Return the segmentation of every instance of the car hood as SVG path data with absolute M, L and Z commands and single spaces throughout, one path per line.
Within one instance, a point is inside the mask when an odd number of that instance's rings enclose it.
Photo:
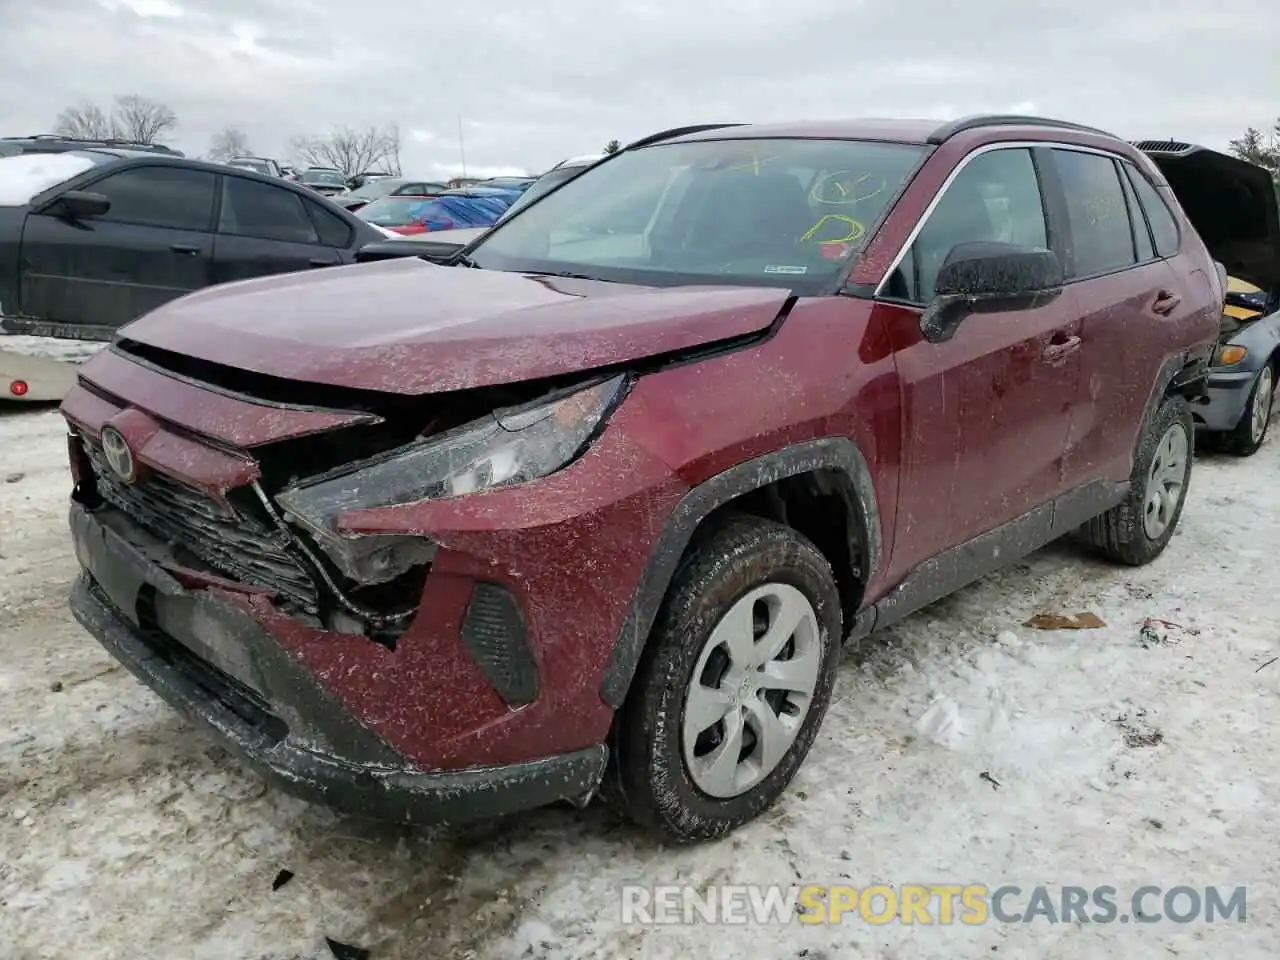
M 1254 164 L 1206 148 L 1184 143 L 1143 141 L 1137 145 L 1158 165 L 1188 217 L 1215 259 L 1225 267 L 1228 274 L 1268 290 L 1280 287 L 1280 212 L 1275 185 L 1268 171 Z
M 373 263 L 264 277 L 207 288 L 173 301 L 120 329 L 122 338 L 194 358 L 277 377 L 336 386 L 419 395 L 537 379 L 593 369 L 701 346 L 762 331 L 773 323 L 791 295 L 786 289 L 746 287 L 658 288 L 440 266 L 412 256 Z

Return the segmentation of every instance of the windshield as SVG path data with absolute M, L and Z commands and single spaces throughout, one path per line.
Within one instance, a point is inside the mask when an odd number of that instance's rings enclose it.
M 354 212 L 356 216 L 372 223 L 383 226 L 402 226 L 415 222 L 414 215 L 424 208 L 429 201 L 426 197 L 385 197 L 378 199 Z
M 309 170 L 302 175 L 302 182 L 326 185 L 342 186 L 345 187 L 345 181 L 341 173 L 335 170 Z
M 565 166 L 548 172 L 530 185 L 512 205 L 504 215 L 503 220 L 507 219 L 516 212 L 549 192 L 556 187 L 583 172 L 585 166 Z
M 593 168 L 488 234 L 470 255 L 478 267 L 503 271 L 578 275 L 596 279 L 659 285 L 730 283 L 824 289 L 847 267 L 924 155 L 923 146 L 862 141 L 803 139 L 710 140 L 658 145 L 625 152 Z
M 271 168 L 269 164 L 264 161 L 252 160 L 238 159 L 230 162 L 230 166 L 247 169 L 264 174 L 271 174 Z

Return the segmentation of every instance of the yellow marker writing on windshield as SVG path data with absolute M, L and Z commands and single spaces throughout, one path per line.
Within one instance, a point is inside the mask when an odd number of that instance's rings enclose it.
M 839 205 L 852 205 L 876 196 L 886 189 L 887 183 L 883 181 L 874 189 L 867 192 L 854 190 L 871 180 L 871 175 L 867 174 L 855 177 L 852 171 L 841 170 L 831 172 L 818 179 L 813 185 L 810 191 L 810 198 L 813 203 Z M 825 189 L 829 184 L 839 192 L 839 198 L 831 198 Z
M 864 224 L 848 216 L 833 214 L 826 214 L 801 237 L 801 242 L 807 242 L 813 240 L 816 236 L 829 221 L 837 221 L 846 225 L 848 229 L 848 236 L 825 238 L 817 242 L 822 243 L 850 243 L 858 241 L 865 235 L 866 229 Z

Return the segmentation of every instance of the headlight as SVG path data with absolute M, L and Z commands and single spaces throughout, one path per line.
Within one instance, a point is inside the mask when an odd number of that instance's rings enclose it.
M 1241 346 L 1227 344 L 1218 346 L 1211 366 L 1230 366 L 1238 364 L 1246 358 L 1248 354 L 1247 349 Z
M 355 557 L 357 541 L 398 540 L 402 537 L 347 538 L 337 534 L 337 517 L 354 509 L 385 507 L 423 500 L 453 497 L 533 480 L 553 473 L 572 461 L 584 448 L 603 420 L 624 395 L 628 379 L 621 375 L 565 396 L 528 406 L 503 409 L 447 433 L 404 446 L 338 474 L 290 487 L 275 498 L 287 519 L 310 530 L 344 570 Z M 373 544 L 363 543 L 357 553 L 365 555 Z

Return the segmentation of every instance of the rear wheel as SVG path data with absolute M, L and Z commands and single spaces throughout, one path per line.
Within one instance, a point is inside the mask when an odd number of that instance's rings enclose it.
M 735 518 L 701 536 L 683 561 L 660 614 L 625 703 L 615 722 L 609 792 L 634 820 L 685 841 L 720 836 L 763 813 L 783 794 L 808 752 L 828 706 L 838 664 L 841 620 L 838 594 L 831 568 L 821 552 L 796 530 L 768 520 Z
M 1250 456 L 1257 452 L 1265 440 L 1274 405 L 1276 364 L 1273 362 L 1264 367 L 1255 380 L 1248 404 L 1237 426 L 1223 438 L 1223 447 L 1226 452 L 1239 456 Z
M 1185 502 L 1192 466 L 1194 422 L 1186 401 L 1179 397 L 1166 397 L 1145 426 L 1130 481 L 1130 491 L 1123 502 L 1083 526 L 1080 533 L 1084 540 L 1105 557 L 1119 563 L 1136 566 L 1149 563 L 1161 554 L 1174 534 Z

